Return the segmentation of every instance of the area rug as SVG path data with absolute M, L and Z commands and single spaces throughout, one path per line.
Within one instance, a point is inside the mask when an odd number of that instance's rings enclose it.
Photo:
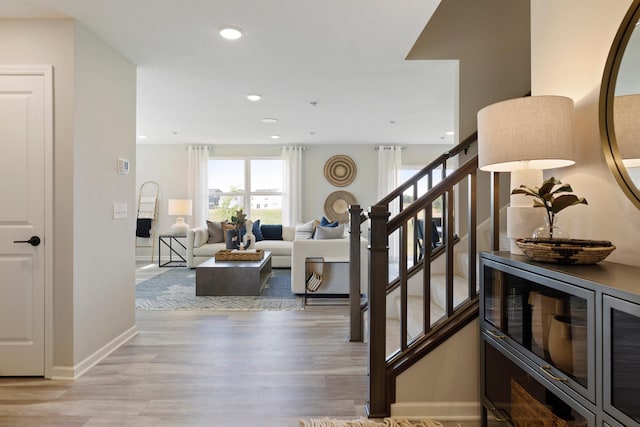
M 431 420 L 414 420 L 390 418 L 386 418 L 380 422 L 370 420 L 363 418 L 352 420 L 341 420 L 335 419 L 324 418 L 320 419 L 300 420 L 300 427 L 443 427 L 443 424 L 439 422 Z
M 260 296 L 195 296 L 195 269 L 178 268 L 171 268 L 161 274 L 136 284 L 136 310 L 190 310 L 271 311 L 300 310 L 304 309 L 303 298 L 292 293 L 290 289 L 290 269 L 274 269 Z

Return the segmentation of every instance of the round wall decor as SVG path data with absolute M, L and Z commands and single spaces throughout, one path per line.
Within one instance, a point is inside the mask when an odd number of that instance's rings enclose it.
M 324 166 L 324 175 L 329 182 L 335 186 L 342 187 L 346 186 L 352 183 L 356 175 L 356 166 L 354 161 L 349 156 L 343 155 L 336 155 L 327 160 Z
M 340 223 L 344 223 L 349 221 L 349 214 L 348 210 L 350 205 L 356 204 L 358 203 L 354 195 L 346 191 L 337 191 L 330 194 L 326 199 L 324 205 L 325 216 L 331 221 L 337 221 Z

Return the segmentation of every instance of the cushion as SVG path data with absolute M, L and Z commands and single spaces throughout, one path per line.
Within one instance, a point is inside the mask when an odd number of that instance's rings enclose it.
M 282 225 L 278 224 L 264 224 L 260 226 L 261 233 L 264 240 L 283 240 Z M 255 231 L 254 234 L 255 236 Z
M 209 231 L 202 228 L 197 228 L 193 230 L 194 234 L 194 240 L 193 244 L 194 248 L 198 248 L 207 243 L 208 243 L 209 235 Z
M 292 249 L 292 242 L 288 241 L 280 240 L 264 240 L 255 243 L 255 248 L 270 251 L 272 254 L 272 256 L 286 256 L 291 257 Z
M 222 226 L 222 222 L 213 222 L 206 220 L 207 225 L 209 237 L 208 238 L 207 243 L 220 243 L 225 241 L 225 237 Z
M 297 224 L 295 230 L 295 240 L 301 240 L 312 239 L 317 224 L 317 220 L 312 220 L 308 222 L 303 224 Z
M 259 219 L 254 222 L 253 221 L 252 229 L 252 233 L 254 236 L 256 242 L 264 240 L 264 238 L 263 234 L 261 230 L 260 219 Z
M 323 216 L 320 221 L 319 225 L 321 226 L 330 227 L 336 227 L 339 225 L 338 221 L 331 222 L 324 216 Z
M 339 225 L 334 227 L 332 226 L 317 226 L 314 237 L 315 240 L 340 239 L 344 237 L 344 225 Z

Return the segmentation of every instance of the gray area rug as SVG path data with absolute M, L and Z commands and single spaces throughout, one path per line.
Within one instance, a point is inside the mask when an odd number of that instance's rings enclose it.
M 300 310 L 304 309 L 303 298 L 291 293 L 290 286 L 290 269 L 274 269 L 267 283 L 260 296 L 195 296 L 195 269 L 178 268 L 171 268 L 161 274 L 136 284 L 136 310 L 194 310 L 257 311 Z

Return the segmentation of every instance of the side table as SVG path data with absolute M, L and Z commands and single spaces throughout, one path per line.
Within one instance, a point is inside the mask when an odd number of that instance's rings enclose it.
M 186 246 L 180 239 L 186 239 L 186 235 L 175 235 L 166 234 L 162 235 L 159 235 L 158 254 L 158 267 L 186 267 L 186 260 L 180 251 L 180 247 L 186 251 Z M 169 261 L 162 263 L 162 250 L 163 246 L 169 249 Z
M 341 257 L 307 257 L 305 260 L 305 278 L 308 283 L 313 272 L 322 274 L 323 278 L 322 283 L 317 290 L 313 292 L 308 290 L 307 284 L 305 284 L 304 301 L 305 305 L 349 305 L 349 284 L 348 273 L 349 259 Z M 309 300 L 315 300 L 313 303 Z

